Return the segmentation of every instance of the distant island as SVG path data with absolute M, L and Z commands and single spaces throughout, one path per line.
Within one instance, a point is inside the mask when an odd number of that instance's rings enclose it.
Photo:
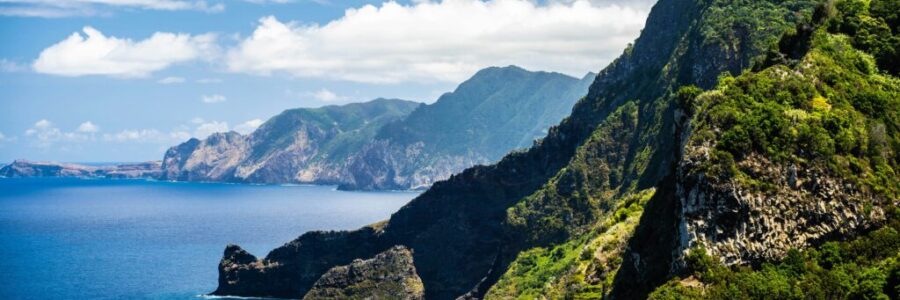
M 161 174 L 161 161 L 151 161 L 139 163 L 133 163 L 95 166 L 80 164 L 52 162 L 42 162 L 23 160 L 17 160 L 9 164 L 0 168 L 0 177 L 14 178 L 31 177 L 71 177 L 94 178 L 117 178 L 121 179 L 130 178 L 159 178 Z

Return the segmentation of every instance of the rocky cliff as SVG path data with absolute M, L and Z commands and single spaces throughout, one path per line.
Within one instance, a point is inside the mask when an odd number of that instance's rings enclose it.
M 530 149 L 509 154 L 494 165 L 473 167 L 436 184 L 378 226 L 348 232 L 308 233 L 272 251 L 267 257 L 238 271 L 220 270 L 220 278 L 243 278 L 219 284 L 218 295 L 301 297 L 327 269 L 401 245 L 414 249 L 414 263 L 429 299 L 543 297 L 644 299 L 671 279 L 690 289 L 721 283 L 725 292 L 681 297 L 748 298 L 742 291 L 727 290 L 729 278 L 706 274 L 700 280 L 680 277 L 691 270 L 689 260 L 748 268 L 789 258 L 792 252 L 832 240 L 849 239 L 883 225 L 898 200 L 897 148 L 900 144 L 898 79 L 878 56 L 890 52 L 879 47 L 892 26 L 868 22 L 891 17 L 841 17 L 848 22 L 830 23 L 834 16 L 869 9 L 865 0 L 841 9 L 828 8 L 832 1 L 766 1 L 660 0 L 654 7 L 638 40 L 597 76 L 586 97 L 576 104 L 571 114 Z M 889 229 L 873 242 L 887 253 L 900 252 L 900 241 Z M 888 277 L 891 261 L 886 261 L 860 276 Z M 691 259 L 688 249 L 702 249 L 715 259 Z M 771 275 L 746 275 L 788 278 L 797 272 Z M 871 0 L 873 9 L 884 4 Z
M 335 267 L 329 270 L 318 279 L 309 292 L 304 296 L 303 300 L 326 299 L 382 299 L 415 300 L 424 299 L 424 292 L 422 283 L 416 272 L 413 262 L 412 252 L 404 246 L 396 246 L 367 260 L 356 259 L 348 265 Z
M 377 128 L 407 115 L 421 104 L 409 101 L 388 99 L 377 99 L 369 102 L 309 109 L 294 109 L 285 111 L 267 121 L 251 134 L 245 136 L 234 132 L 216 133 L 203 140 L 192 139 L 168 150 L 163 161 L 163 180 L 244 182 L 261 183 L 312 183 L 335 184 L 341 181 L 341 164 L 357 149 L 372 139 Z
M 161 173 L 161 162 L 157 161 L 140 163 L 99 166 L 93 166 L 67 163 L 47 162 L 35 162 L 23 160 L 17 160 L 10 164 L 0 168 L 0 177 L 16 178 L 19 177 L 71 177 L 94 178 L 157 178 Z

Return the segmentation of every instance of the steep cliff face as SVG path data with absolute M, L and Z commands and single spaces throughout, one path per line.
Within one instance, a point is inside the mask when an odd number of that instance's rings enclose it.
M 380 230 L 308 234 L 273 251 L 245 282 L 231 282 L 223 288 L 244 288 L 281 280 L 291 284 L 263 289 L 246 289 L 238 295 L 276 295 L 296 297 L 304 294 L 326 267 L 344 264 L 352 252 L 378 253 L 393 245 L 405 245 L 415 250 L 414 261 L 428 298 L 437 299 L 557 295 L 561 298 L 645 298 L 655 288 L 683 272 L 686 248 L 706 248 L 726 263 L 752 265 L 785 256 L 790 248 L 813 245 L 829 239 L 848 238 L 883 223 L 886 208 L 897 201 L 897 155 L 888 146 L 897 144 L 897 78 L 881 74 L 869 56 L 855 54 L 844 36 L 827 36 L 822 52 L 804 50 L 804 43 L 783 42 L 808 33 L 800 25 L 813 18 L 817 1 L 774 1 L 662 0 L 655 5 L 640 38 L 619 58 L 598 75 L 587 96 L 574 107 L 572 114 L 527 151 L 512 153 L 494 165 L 473 167 L 437 184 L 394 214 Z M 697 98 L 701 91 L 681 89 L 689 85 L 718 90 Z M 336 249 L 337 255 L 309 254 L 320 248 Z M 364 246 L 341 249 L 351 239 Z M 842 65 L 836 69 L 824 66 L 837 62 Z M 801 51 L 780 51 L 796 46 Z
M 335 267 L 326 272 L 313 286 L 311 290 L 303 297 L 304 300 L 325 299 L 380 299 L 417 300 L 424 299 L 424 291 L 422 283 L 415 270 L 412 253 L 408 248 L 401 246 L 396 246 L 367 260 L 357 259 L 348 265 Z
M 758 265 L 765 262 L 775 262 L 789 256 L 791 250 L 809 249 L 830 240 L 846 240 L 884 225 L 889 215 L 900 203 L 900 183 L 896 171 L 899 165 L 896 147 L 900 117 L 900 80 L 889 73 L 891 69 L 876 59 L 877 53 L 846 34 L 846 25 L 866 18 L 870 23 L 859 28 L 878 27 L 887 19 L 875 8 L 886 3 L 848 0 L 821 2 L 811 19 L 783 38 L 779 50 L 770 53 L 766 63 L 757 66 L 758 71 L 723 79 L 717 88 L 691 99 L 685 104 L 690 115 L 681 138 L 684 144 L 676 175 L 677 221 L 679 241 L 672 268 L 685 269 L 687 255 L 700 250 L 722 265 Z M 890 32 L 873 39 L 891 38 Z M 845 294 L 859 291 L 845 290 Z
M 650 187 L 666 174 L 668 165 L 674 161 L 673 122 L 669 117 L 673 109 L 667 101 L 668 91 L 682 84 L 714 82 L 719 72 L 671 74 L 672 70 L 683 70 L 699 64 L 706 70 L 739 72 L 742 63 L 747 63 L 764 49 L 704 57 L 684 51 L 699 33 L 693 25 L 705 4 L 691 1 L 663 0 L 655 6 L 642 35 L 627 52 L 598 75 L 585 99 L 576 104 L 571 116 L 549 131 L 548 135 L 529 150 L 509 155 L 494 165 L 471 168 L 435 185 L 392 216 L 382 233 L 366 238 L 373 254 L 395 244 L 402 244 L 414 249 L 416 268 L 425 285 L 426 296 L 435 299 L 449 299 L 465 294 L 479 298 L 504 272 L 520 251 L 537 245 L 558 242 L 573 234 L 584 232 L 612 203 L 607 200 L 621 186 Z M 270 281 L 286 281 L 292 284 L 288 289 L 248 291 L 239 295 L 276 295 L 297 297 L 305 293 L 322 271 L 298 268 L 293 260 L 263 259 L 266 265 L 280 270 L 278 277 L 269 271 L 256 273 Z M 635 125 L 622 127 L 625 131 L 620 139 L 599 133 L 595 141 L 607 141 L 609 145 L 580 147 L 614 111 L 621 111 L 616 115 Z M 632 141 L 640 141 L 618 157 L 609 156 L 610 170 L 622 170 L 622 176 L 604 180 L 594 176 L 609 176 L 602 168 L 592 168 L 593 155 Z M 768 33 L 748 37 L 775 40 L 791 11 L 785 8 L 768 17 L 778 20 Z M 294 257 L 323 245 L 306 243 L 299 246 L 286 246 L 272 251 Z M 515 214 L 533 217 L 509 218 L 508 211 L 516 205 L 526 208 L 532 206 L 546 212 L 531 214 L 527 208 Z M 307 259 L 332 266 L 345 263 L 328 257 L 313 256 Z M 536 236 L 528 236 L 530 228 L 537 228 L 542 224 L 561 224 L 552 226 L 561 230 L 537 231 Z M 263 281 L 250 280 L 231 284 L 220 289 L 258 285 Z M 628 114 L 618 108 L 628 100 L 640 100 Z M 604 182 L 615 186 L 611 188 L 584 190 L 585 186 Z M 581 166 L 565 169 L 579 150 L 584 153 L 577 161 Z M 325 244 L 332 245 L 345 238 L 335 233 Z M 539 194 L 524 203 L 518 204 L 531 194 Z M 550 179 L 558 176 L 557 182 L 547 186 Z M 552 195 L 583 195 L 575 198 Z M 527 222 L 512 223 L 509 219 Z M 622 133 L 611 129 L 607 133 Z M 537 205 L 547 199 L 547 205 Z M 554 210 L 555 204 L 564 209 Z
M 237 132 L 232 131 L 225 133 L 214 133 L 204 140 L 192 139 L 167 151 L 162 164 L 163 173 L 160 178 L 166 180 L 197 181 L 227 181 L 233 178 L 234 170 L 241 162 L 246 154 L 249 147 L 246 138 Z
M 92 178 L 157 178 L 161 173 L 161 164 L 159 161 L 139 163 L 101 166 L 93 166 L 67 163 L 47 162 L 35 162 L 23 160 L 17 160 L 10 164 L 0 168 L 0 177 L 14 178 L 35 177 L 69 177 Z

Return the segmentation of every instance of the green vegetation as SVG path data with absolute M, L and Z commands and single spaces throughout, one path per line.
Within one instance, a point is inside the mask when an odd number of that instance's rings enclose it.
M 896 76 L 896 51 L 897 47 L 896 30 L 897 0 L 843 0 L 823 2 L 809 23 L 801 24 L 783 39 L 775 56 L 770 53 L 767 63 L 737 77 L 723 76 L 716 89 L 700 94 L 695 87 L 684 88 L 678 92 L 679 105 L 692 111 L 694 131 L 691 138 L 694 145 L 713 145 L 709 158 L 701 168 L 712 178 L 737 179 L 737 183 L 763 190 L 774 188 L 773 184 L 754 178 L 738 163 L 753 156 L 762 157 L 783 166 L 795 164 L 799 168 L 820 168 L 837 177 L 848 180 L 887 211 L 885 225 L 851 241 L 828 241 L 815 248 L 791 250 L 780 262 L 763 263 L 759 266 L 724 266 L 702 248 L 693 249 L 686 257 L 687 273 L 659 287 L 649 296 L 653 299 L 900 299 L 900 210 L 896 206 L 900 191 L 897 171 L 900 166 L 900 81 Z
M 343 159 L 351 154 L 373 138 L 378 128 L 390 122 L 395 121 L 406 116 L 422 104 L 410 101 L 391 99 L 377 99 L 369 102 L 340 105 L 333 105 L 316 108 L 303 108 L 287 110 L 272 118 L 266 122 L 253 134 L 251 160 L 263 159 L 268 155 L 290 148 L 298 138 L 298 133 L 306 133 L 305 138 L 314 141 L 322 139 L 321 144 L 316 145 L 320 148 L 322 155 L 316 159 Z
M 487 68 L 478 72 L 452 92 L 444 94 L 434 103 L 421 107 L 402 120 L 389 124 L 378 131 L 377 138 L 401 145 L 423 142 L 428 153 L 456 155 L 481 155 L 491 161 L 497 160 L 513 149 L 531 146 L 534 140 L 545 136 L 549 127 L 557 123 L 570 112 L 576 101 L 584 96 L 594 76 L 590 74 L 581 80 L 560 73 L 532 72 L 515 66 Z
M 827 242 L 815 249 L 793 250 L 781 261 L 776 263 L 766 263 L 756 269 L 744 266 L 725 267 L 701 248 L 693 249 L 687 257 L 688 273 L 684 278 L 676 278 L 652 293 L 649 298 L 658 300 L 669 299 L 898 299 L 900 295 L 900 210 L 895 208 L 890 214 L 887 225 L 852 241 L 842 242 Z
M 635 133 L 638 120 L 638 108 L 634 102 L 628 102 L 608 117 L 601 129 L 597 130 L 577 153 L 567 167 L 563 169 L 542 189 L 508 210 L 507 222 L 513 229 L 526 235 L 524 238 L 530 241 L 563 240 L 571 235 L 580 235 L 581 226 L 593 224 L 605 211 L 614 206 L 614 202 L 606 201 L 614 195 L 622 179 L 624 160 L 627 156 L 628 147 L 617 147 L 622 140 L 628 140 Z M 591 181 L 586 179 L 594 176 L 598 179 Z
M 693 135 L 696 143 L 714 143 L 715 148 L 706 167 L 709 174 L 722 178 L 736 176 L 755 184 L 733 164 L 752 154 L 760 154 L 777 163 L 797 165 L 804 168 L 824 166 L 841 177 L 852 180 L 865 192 L 895 199 L 900 196 L 900 183 L 897 172 L 900 161 L 897 151 L 900 146 L 900 82 L 896 77 L 881 72 L 873 57 L 881 52 L 871 53 L 853 47 L 865 36 L 859 35 L 852 38 L 845 34 L 847 23 L 855 24 L 857 19 L 884 26 L 883 18 L 870 17 L 866 9 L 850 9 L 846 7 L 868 7 L 868 1 L 851 0 L 827 3 L 838 8 L 839 16 L 823 21 L 827 24 L 809 35 L 811 49 L 792 67 L 781 64 L 774 65 L 757 72 L 744 74 L 737 77 L 724 76 L 715 90 L 701 95 L 694 100 L 694 110 L 698 111 L 693 122 L 697 129 Z M 880 0 L 874 0 L 871 7 L 881 7 Z M 879 41 L 880 37 L 868 37 Z
M 575 299 L 597 299 L 608 293 L 618 268 L 622 261 L 622 254 L 626 242 L 631 235 L 640 218 L 645 204 L 654 194 L 654 190 L 650 189 L 622 197 L 601 224 L 597 224 L 588 233 L 559 245 L 548 247 L 537 247 L 520 253 L 498 282 L 488 292 L 486 299 L 559 299 L 565 296 Z

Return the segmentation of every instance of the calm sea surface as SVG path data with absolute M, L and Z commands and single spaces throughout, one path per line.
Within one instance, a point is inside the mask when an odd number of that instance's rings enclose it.
M 158 182 L 138 180 L 91 180 L 56 178 L 0 179 L 0 299 L 200 299 L 198 295 L 210 292 L 216 287 L 218 262 L 227 243 L 236 243 L 261 258 L 270 250 L 310 230 L 352 229 L 384 219 L 418 194 L 407 192 L 343 192 L 321 186 L 265 186 Z

